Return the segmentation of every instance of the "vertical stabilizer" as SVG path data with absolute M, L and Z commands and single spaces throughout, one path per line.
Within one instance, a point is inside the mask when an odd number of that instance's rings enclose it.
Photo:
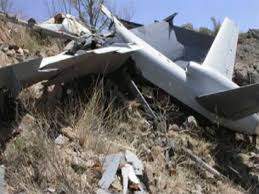
M 237 45 L 238 38 L 239 32 L 239 28 L 234 22 L 227 18 L 226 17 L 213 43 L 203 64 L 203 65 L 213 69 L 219 72 L 229 79 L 231 80 L 233 75 L 235 61 Z

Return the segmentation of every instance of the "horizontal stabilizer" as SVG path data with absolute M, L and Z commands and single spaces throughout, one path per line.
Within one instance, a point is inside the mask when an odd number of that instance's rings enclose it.
M 211 112 L 215 113 L 225 118 L 233 120 L 237 120 L 255 113 L 259 112 L 259 84 L 253 84 L 255 85 L 251 85 L 217 93 L 205 95 L 198 97 L 197 96 L 197 101 L 204 107 Z

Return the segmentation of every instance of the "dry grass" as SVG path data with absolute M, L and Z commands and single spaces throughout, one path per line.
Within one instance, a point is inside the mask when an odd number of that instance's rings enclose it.
M 105 105 L 103 90 L 99 85 L 87 103 L 83 103 L 81 99 L 73 100 L 71 99 L 69 104 L 66 105 L 66 108 L 55 108 L 55 110 L 41 112 L 37 105 L 36 100 L 30 97 L 35 93 L 29 89 L 25 91 L 20 96 L 26 108 L 33 117 L 27 116 L 36 119 L 31 120 L 32 124 L 27 128 L 23 129 L 21 135 L 12 140 L 8 145 L 5 154 L 4 159 L 7 166 L 7 179 L 11 192 L 18 191 L 25 191 L 29 193 L 38 193 L 49 188 L 49 187 L 64 191 L 67 193 L 92 193 L 96 187 L 97 179 L 100 176 L 98 172 L 89 167 L 89 169 L 82 169 L 79 174 L 74 168 L 72 164 L 75 158 L 85 156 L 84 161 L 92 160 L 94 157 L 96 162 L 99 160 L 100 154 L 106 154 L 119 151 L 123 146 L 119 144 L 113 144 L 109 138 L 105 138 L 107 132 L 119 122 L 118 117 L 118 111 L 114 111 L 111 104 Z M 66 123 L 70 123 L 72 131 L 77 138 L 60 147 L 54 143 L 55 138 L 57 133 L 60 133 L 62 126 L 64 127 Z M 70 106 L 70 111 L 63 111 L 69 108 Z
M 211 179 L 206 173 L 195 166 L 193 162 L 184 155 L 179 153 L 174 153 L 170 163 L 165 162 L 164 157 L 159 157 L 164 154 L 164 145 L 160 143 L 169 137 L 162 131 L 154 131 L 149 123 L 142 115 L 137 104 L 130 101 L 129 107 L 117 106 L 115 96 L 107 99 L 104 88 L 103 81 L 89 88 L 92 92 L 86 99 L 74 96 L 69 97 L 64 103 L 58 101 L 48 108 L 40 106 L 41 98 L 37 99 L 38 95 L 38 91 L 32 90 L 32 88 L 26 90 L 21 94 L 20 98 L 27 111 L 32 115 L 31 125 L 27 124 L 20 135 L 10 141 L 7 147 L 4 157 L 4 163 L 7 168 L 7 179 L 10 193 L 14 193 L 20 191 L 24 191 L 28 193 L 41 193 L 49 188 L 54 188 L 56 193 L 63 191 L 66 193 L 94 193 L 102 173 L 100 165 L 105 155 L 123 150 L 130 149 L 137 153 L 145 163 L 146 172 L 150 174 L 149 178 L 153 177 L 149 182 L 150 189 L 155 193 L 197 193 L 200 191 L 203 193 L 222 193 L 231 194 L 240 191 L 228 183 L 221 183 Z M 177 144 L 181 145 L 187 142 L 191 142 L 193 151 L 209 163 L 214 160 L 210 156 L 211 145 L 203 139 L 199 139 L 192 135 L 193 131 L 189 134 L 175 132 L 174 138 Z M 62 128 L 69 128 L 73 138 L 65 142 L 64 145 L 58 145 L 54 143 L 56 137 L 62 133 Z M 154 147 L 160 148 L 162 152 L 151 153 Z M 46 96 L 42 104 L 48 104 Z M 81 161 L 82 165 L 74 161 Z
M 22 48 L 29 50 L 31 52 L 32 56 L 37 52 L 45 56 L 51 56 L 59 53 L 62 49 L 64 45 L 63 41 L 48 37 L 45 36 L 33 31 L 33 30 L 24 27 L 19 25 L 6 22 L 0 21 L 0 27 L 1 33 L 0 38 L 0 42 L 4 43 L 8 43 L 10 45 L 15 45 Z

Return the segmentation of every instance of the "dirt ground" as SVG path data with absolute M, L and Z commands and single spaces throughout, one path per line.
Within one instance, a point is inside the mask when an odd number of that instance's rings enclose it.
M 11 121 L 2 122 L 0 132 L 1 142 L 1 163 L 5 169 L 5 179 L 8 193 L 96 193 L 99 181 L 103 173 L 102 164 L 105 157 L 109 154 L 127 150 L 133 151 L 143 161 L 145 169 L 143 178 L 147 193 L 191 193 L 195 194 L 208 193 L 223 193 L 227 194 L 242 193 L 259 193 L 259 157 L 257 147 L 253 146 L 251 137 L 228 130 L 213 124 L 154 86 L 145 82 L 137 82 L 147 100 L 160 119 L 159 123 L 155 123 L 147 117 L 139 103 L 127 94 L 119 92 L 117 87 L 104 78 L 99 80 L 95 77 L 80 80 L 61 86 L 52 86 L 48 88 L 48 92 L 43 94 L 42 86 L 38 84 L 23 91 L 20 95 L 15 107 L 15 111 L 9 111 Z M 0 43 L 1 47 L 0 56 L 0 65 L 7 65 L 34 57 L 54 55 L 61 50 L 61 45 L 57 41 L 36 35 L 27 37 L 28 32 L 24 29 L 10 24 L 0 24 Z M 234 80 L 241 85 L 259 82 L 259 39 L 257 39 L 257 31 L 252 31 L 240 35 Z M 208 172 L 198 167 L 186 154 L 177 149 L 184 146 L 189 149 L 204 161 L 227 178 L 221 181 Z M 121 188 L 113 185 L 114 189 L 119 193 Z M 18 40 L 28 40 L 33 41 L 28 44 L 23 42 Z M 24 51 L 22 57 L 20 48 Z M 16 45 L 18 48 L 9 49 Z M 7 45 L 8 49 L 3 50 Z

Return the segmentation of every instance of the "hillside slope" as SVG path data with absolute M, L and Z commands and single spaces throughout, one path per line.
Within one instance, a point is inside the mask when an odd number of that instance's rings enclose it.
M 135 100 L 120 92 L 116 86 L 108 80 L 91 77 L 61 86 L 51 86 L 44 93 L 40 84 L 24 90 L 18 98 L 15 118 L 10 122 L 2 123 L 0 131 L 1 147 L 1 168 L 5 169 L 5 173 L 0 172 L 0 176 L 5 179 L 8 193 L 95 193 L 98 187 L 98 182 L 103 174 L 102 163 L 107 154 L 128 150 L 134 151 L 144 163 L 145 171 L 143 182 L 148 193 L 224 193 L 228 194 L 241 193 L 259 193 L 259 168 L 258 170 L 259 161 L 258 150 L 251 145 L 251 138 L 214 125 L 199 115 L 184 106 L 160 90 L 144 83 L 139 83 L 143 93 L 148 100 L 152 108 L 159 116 L 161 121 L 156 125 L 146 117 L 140 106 Z M 30 58 L 53 55 L 61 51 L 63 45 L 59 40 L 48 38 L 12 24 L 5 24 L 0 22 L 0 62 L 2 66 L 26 60 Z M 240 35 L 235 72 L 235 81 L 241 85 L 259 82 L 259 41 L 256 30 Z M 200 168 L 183 152 L 178 150 L 182 146 L 186 147 L 225 176 L 227 180 L 220 180 Z M 122 190 L 121 181 L 112 184 L 112 190 L 118 192 Z

